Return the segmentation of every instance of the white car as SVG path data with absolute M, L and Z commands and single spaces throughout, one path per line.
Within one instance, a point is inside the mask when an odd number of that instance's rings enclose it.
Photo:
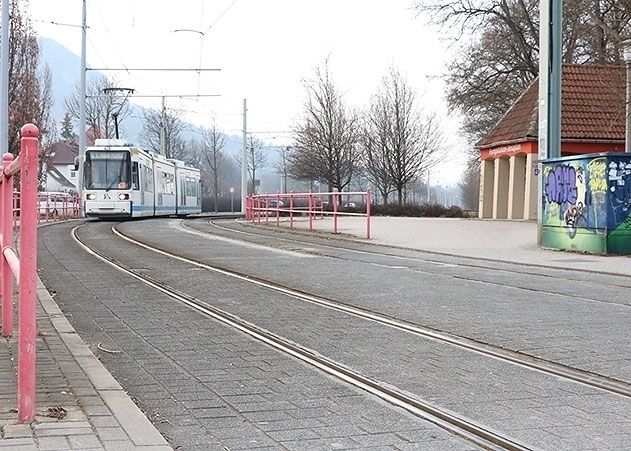
M 73 196 L 67 193 L 59 192 L 38 192 L 39 206 L 39 213 L 43 216 L 65 216 L 70 216 L 73 210 L 73 203 L 74 199 Z

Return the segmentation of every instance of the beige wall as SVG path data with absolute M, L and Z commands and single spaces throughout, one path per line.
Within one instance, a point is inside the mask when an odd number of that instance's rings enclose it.
M 509 159 L 505 157 L 494 159 L 494 175 L 493 198 L 493 219 L 508 219 L 509 180 L 510 166 Z
M 493 160 L 482 160 L 480 167 L 481 174 L 480 175 L 480 186 L 479 209 L 479 218 L 492 218 L 493 214 L 493 197 L 494 175 L 494 165 Z

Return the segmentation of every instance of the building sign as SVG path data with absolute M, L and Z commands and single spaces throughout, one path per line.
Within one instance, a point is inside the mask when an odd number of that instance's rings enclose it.
M 522 144 L 513 144 L 511 145 L 503 146 L 490 149 L 486 149 L 481 151 L 481 159 L 492 159 L 501 157 L 506 156 L 510 156 L 514 155 L 518 153 L 527 153 L 527 147 L 522 146 Z

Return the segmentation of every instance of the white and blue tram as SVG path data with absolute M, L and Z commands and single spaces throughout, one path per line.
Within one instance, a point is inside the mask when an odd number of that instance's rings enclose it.
M 186 165 L 182 161 L 168 159 L 125 144 L 123 140 L 96 140 L 95 146 L 86 148 L 84 167 L 84 186 L 83 199 L 85 216 L 103 218 L 123 218 L 174 215 L 185 215 L 201 212 L 201 191 L 200 170 Z

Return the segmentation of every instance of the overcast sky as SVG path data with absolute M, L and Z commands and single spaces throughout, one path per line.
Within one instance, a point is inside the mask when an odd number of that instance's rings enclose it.
M 434 111 L 442 117 L 450 151 L 449 161 L 432 175 L 433 180 L 444 184 L 455 183 L 464 166 L 464 149 L 458 135 L 458 121 L 445 107 L 443 80 L 449 53 L 454 51 L 435 28 L 430 26 L 411 9 L 412 0 L 189 0 L 169 1 L 143 0 L 87 0 L 88 41 L 86 54 L 89 68 L 220 68 L 220 72 L 110 72 L 121 86 L 133 88 L 141 95 L 219 94 L 219 97 L 182 100 L 168 98 L 167 105 L 185 111 L 186 119 L 198 124 L 206 124 L 214 118 L 223 130 L 232 134 L 241 134 L 243 98 L 248 102 L 248 130 L 272 144 L 285 145 L 290 143 L 289 131 L 301 112 L 305 95 L 302 80 L 312 77 L 315 68 L 328 57 L 333 78 L 350 106 L 364 108 L 390 66 L 396 67 L 416 90 L 419 102 L 428 111 Z M 79 28 L 54 24 L 81 25 L 81 0 L 30 0 L 33 24 L 39 35 L 53 39 L 79 55 L 81 36 Z M 159 108 L 160 99 L 136 101 L 147 106 Z

